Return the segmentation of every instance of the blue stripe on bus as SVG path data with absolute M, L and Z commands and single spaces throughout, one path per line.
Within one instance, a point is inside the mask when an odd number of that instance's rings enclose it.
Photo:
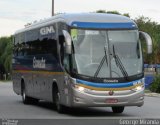
M 74 22 L 70 25 L 78 28 L 101 28 L 104 29 L 104 28 L 108 29 L 106 28 L 111 29 L 124 29 L 122 28 L 127 29 L 137 29 L 137 25 L 136 24 L 132 22 L 124 23 L 100 23 L 86 22 Z
M 132 83 L 139 81 L 139 80 L 134 81 L 125 83 L 107 83 L 109 84 L 105 83 L 95 83 L 82 80 L 77 79 L 76 82 L 80 84 L 83 84 L 89 86 L 100 88 L 120 88 L 129 87 L 135 85 Z

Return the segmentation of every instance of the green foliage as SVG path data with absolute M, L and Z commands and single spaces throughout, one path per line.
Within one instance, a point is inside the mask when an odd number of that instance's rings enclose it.
M 130 17 L 129 13 L 124 13 L 123 16 Z
M 153 92 L 160 93 L 160 75 L 157 75 L 154 79 L 154 80 L 149 89 Z
M 5 68 L 6 73 L 11 73 L 11 67 L 12 53 L 12 38 L 10 37 L 3 37 L 1 38 L 0 39 L 0 64 L 2 64 Z
M 96 13 L 106 13 L 111 14 L 115 14 L 122 15 L 117 11 L 111 11 L 101 10 L 97 10 Z
M 160 48 L 159 50 L 160 44 L 160 26 L 157 22 L 151 21 L 151 19 L 147 17 L 142 16 L 137 18 L 136 17 L 135 22 L 136 22 L 138 26 L 140 31 L 142 31 L 146 32 L 151 36 L 153 43 L 153 52 L 152 54 L 148 56 L 145 51 L 144 52 L 144 59 L 146 63 L 152 63 L 150 64 L 156 63 L 160 63 Z M 147 50 L 146 49 L 145 46 L 146 45 L 142 44 L 143 46 L 143 50 Z
M 118 11 L 107 11 L 108 14 L 114 14 L 121 15 Z
M 97 10 L 96 13 L 107 13 L 106 10 Z
M 122 15 L 128 17 L 130 17 L 129 13 L 120 14 L 122 13 L 119 12 L 114 10 L 115 11 L 111 11 L 101 10 L 97 10 L 96 13 L 104 13 L 113 14 Z

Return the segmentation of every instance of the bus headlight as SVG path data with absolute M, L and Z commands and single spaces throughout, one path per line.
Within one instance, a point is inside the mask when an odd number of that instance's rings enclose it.
M 133 83 L 135 87 L 136 88 L 131 89 L 135 91 L 139 91 L 143 89 L 144 89 L 144 79 L 138 81 L 134 83 Z
M 135 91 L 139 91 L 143 89 L 144 89 L 144 85 L 142 83 L 141 85 L 137 85 L 136 87 L 131 90 Z
M 79 86 L 77 89 L 82 92 L 83 90 L 84 92 L 84 87 Z
M 83 92 L 84 92 L 85 88 L 81 86 L 75 85 L 75 87 L 78 91 Z
M 143 87 L 143 86 L 138 86 L 135 88 L 138 92 L 139 91 L 144 88 Z

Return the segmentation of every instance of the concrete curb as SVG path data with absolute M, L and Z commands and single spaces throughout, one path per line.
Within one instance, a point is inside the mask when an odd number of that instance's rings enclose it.
M 158 93 L 145 93 L 145 96 L 152 97 L 160 97 L 160 94 Z

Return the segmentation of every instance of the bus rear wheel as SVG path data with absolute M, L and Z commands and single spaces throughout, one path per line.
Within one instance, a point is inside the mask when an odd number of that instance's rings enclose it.
M 23 83 L 22 85 L 22 91 L 21 89 L 22 93 L 21 91 L 22 95 L 21 93 L 22 97 L 22 100 L 24 104 L 34 104 L 38 103 L 38 99 L 35 99 L 27 96 L 26 93 L 25 85 Z
M 112 111 L 115 113 L 123 113 L 124 109 L 124 106 L 119 106 L 117 107 L 112 107 Z

